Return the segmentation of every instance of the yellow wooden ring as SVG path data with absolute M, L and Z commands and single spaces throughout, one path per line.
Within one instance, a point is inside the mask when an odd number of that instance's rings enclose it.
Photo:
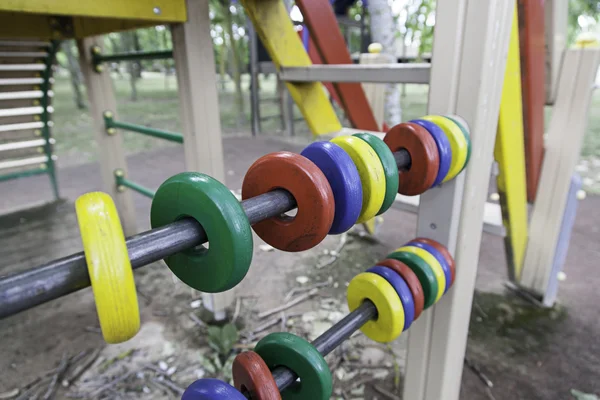
M 464 166 L 467 159 L 468 149 L 468 145 L 461 130 L 455 123 L 448 119 L 441 116 L 431 115 L 421 118 L 432 122 L 439 126 L 445 133 L 450 143 L 452 154 L 452 159 L 450 168 L 446 176 L 442 182 L 445 182 L 457 176 Z
M 383 167 L 378 155 L 368 143 L 356 137 L 350 136 L 339 136 L 330 141 L 341 147 L 350 156 L 358 170 L 362 186 L 363 194 L 363 199 L 362 208 L 357 223 L 362 223 L 367 221 L 376 216 L 381 208 L 385 197 L 386 187 L 385 175 Z
M 405 319 L 403 306 L 397 293 L 393 287 L 382 277 L 374 273 L 364 272 L 354 277 L 350 282 L 347 291 L 347 303 L 350 311 L 355 310 L 367 299 L 374 303 L 378 312 L 378 316 L 376 320 L 370 320 L 361 327 L 361 330 L 366 336 L 375 341 L 384 343 L 393 341 L 400 335 L 403 329 Z
M 438 260 L 431 254 L 425 250 L 421 248 L 409 245 L 398 248 L 394 251 L 397 252 L 401 251 L 414 254 L 422 259 L 429 265 L 433 272 L 436 278 L 438 289 L 435 301 L 437 302 L 441 298 L 444 293 L 446 285 L 446 280 L 444 272 L 442 267 Z
M 127 250 L 125 239 L 117 211 L 113 201 L 109 195 L 99 192 L 92 192 L 81 196 L 76 200 L 75 205 L 82 241 L 102 334 L 107 343 L 120 343 L 132 338 L 140 330 L 140 317 L 135 284 L 132 269 Z

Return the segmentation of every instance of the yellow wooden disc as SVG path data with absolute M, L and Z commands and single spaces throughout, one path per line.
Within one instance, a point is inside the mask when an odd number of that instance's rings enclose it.
M 362 186 L 363 194 L 363 200 L 361 213 L 356 223 L 362 223 L 367 221 L 374 217 L 380 210 L 384 200 L 386 188 L 385 176 L 383 166 L 377 154 L 369 144 L 359 138 L 351 136 L 339 136 L 330 141 L 334 143 L 342 148 L 352 159 L 358 170 Z
M 394 251 L 397 252 L 401 251 L 415 254 L 422 259 L 429 265 L 433 272 L 436 278 L 437 282 L 438 290 L 435 301 L 437 302 L 441 298 L 444 293 L 446 285 L 446 280 L 444 272 L 442 267 L 437 259 L 431 254 L 425 250 L 421 248 L 413 246 L 408 245 L 399 248 Z
M 123 232 L 117 211 L 113 201 L 109 195 L 99 192 L 93 192 L 81 196 L 76 200 L 75 207 L 88 269 L 103 337 L 107 343 L 120 343 L 132 338 L 139 331 L 140 319 L 135 283 Z
M 446 176 L 442 182 L 445 182 L 457 176 L 466 162 L 468 150 L 468 145 L 460 128 L 452 121 L 441 116 L 431 115 L 421 118 L 432 122 L 439 126 L 445 133 L 450 143 L 452 154 L 452 159 L 450 168 Z
M 383 343 L 390 342 L 397 338 L 403 330 L 405 319 L 403 306 L 397 293 L 393 287 L 382 277 L 374 273 L 366 272 L 356 276 L 351 280 L 347 290 L 347 301 L 350 311 L 355 310 L 367 299 L 374 303 L 378 312 L 378 316 L 376 320 L 370 320 L 361 327 L 361 331 L 372 340 Z

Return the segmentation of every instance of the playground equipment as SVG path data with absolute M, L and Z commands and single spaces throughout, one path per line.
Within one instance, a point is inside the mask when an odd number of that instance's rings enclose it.
M 0 67 L 0 87 L 2 91 L 0 95 L 0 171 L 0 181 L 42 174 L 48 174 L 55 199 L 59 197 L 55 166 L 56 156 L 52 153 L 55 140 L 51 134 L 51 115 L 53 111 L 51 103 L 53 94 L 52 87 L 53 80 L 52 76 L 54 60 L 58 45 L 57 41 L 23 43 L 18 41 L 2 40 L 0 44 L 0 57 L 4 60 Z

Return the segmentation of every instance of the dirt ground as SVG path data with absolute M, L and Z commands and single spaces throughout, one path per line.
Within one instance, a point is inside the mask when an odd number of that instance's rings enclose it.
M 287 330 L 312 339 L 347 313 L 344 294 L 348 280 L 415 235 L 416 215 L 390 209 L 375 242 L 360 235 L 360 228 L 346 236 L 331 236 L 312 250 L 293 254 L 267 250 L 256 235 L 253 264 L 246 278 L 236 289 L 237 303 L 229 312 L 235 319 L 235 329 L 211 326 L 197 293 L 175 279 L 162 261 L 135 271 L 142 319 L 141 331 L 134 339 L 119 345 L 105 345 L 99 333 L 92 293 L 88 288 L 0 321 L 0 399 L 40 394 L 40 398 L 54 387 L 53 382 L 59 371 L 55 398 L 178 398 L 179 391 L 200 376 L 229 379 L 231 358 L 269 332 Z M 595 261 L 600 258 L 599 197 L 590 196 L 581 202 L 565 269 L 568 278 L 560 284 L 559 305 L 551 310 L 538 310 L 503 289 L 506 273 L 502 238 L 484 234 L 467 353 L 470 366 L 464 369 L 461 399 L 569 399 L 571 390 L 600 394 L 600 315 L 597 290 L 600 280 Z M 62 201 L 15 214 L 8 211 L 51 199 L 46 176 L 0 183 L 0 210 L 8 214 L 0 218 L 0 277 L 82 250 L 72 203 L 78 195 L 101 187 L 98 165 L 88 164 L 59 170 Z M 358 333 L 326 359 L 334 372 L 335 398 L 400 399 L 406 349 L 406 334 L 390 346 L 375 345 Z M 244 172 L 257 157 L 275 150 L 299 151 L 301 146 L 273 139 L 225 138 L 224 143 L 228 187 L 239 190 Z M 130 178 L 154 189 L 165 179 L 183 169 L 181 148 L 169 148 L 129 157 Z M 315 294 L 309 299 L 281 313 L 262 318 L 258 314 L 310 292 Z M 149 200 L 134 194 L 140 230 L 148 229 Z M 90 367 L 77 379 L 73 379 L 75 367 L 90 363 Z M 24 388 L 38 377 L 42 381 L 29 394 Z M 483 375 L 494 385 L 490 388 L 484 383 Z M 63 387 L 63 379 L 76 381 Z M 340 256 L 330 263 L 337 250 Z

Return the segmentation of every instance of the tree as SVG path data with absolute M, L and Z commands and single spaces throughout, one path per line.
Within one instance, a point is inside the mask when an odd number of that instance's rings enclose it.
M 137 79 L 141 77 L 141 66 L 139 61 L 128 61 L 126 65 L 128 70 L 131 90 L 131 100 L 136 102 L 137 98 Z M 136 31 L 129 31 L 120 33 L 121 39 L 121 44 L 123 51 L 127 52 L 136 51 L 140 51 L 139 39 L 137 39 Z
M 567 39 L 569 44 L 573 44 L 578 34 L 582 32 L 582 27 L 580 22 L 586 22 L 587 26 L 590 22 L 595 26 L 599 20 L 600 8 L 600 1 L 596 0 L 569 0 L 568 23 L 568 37 Z
M 82 91 L 82 76 L 78 61 L 74 54 L 74 50 L 77 51 L 73 40 L 65 40 L 61 45 L 62 50 L 65 55 L 66 61 L 64 66 L 68 69 L 70 76 L 71 84 L 73 92 L 73 97 L 77 108 L 81 110 L 86 109 L 86 105 Z

